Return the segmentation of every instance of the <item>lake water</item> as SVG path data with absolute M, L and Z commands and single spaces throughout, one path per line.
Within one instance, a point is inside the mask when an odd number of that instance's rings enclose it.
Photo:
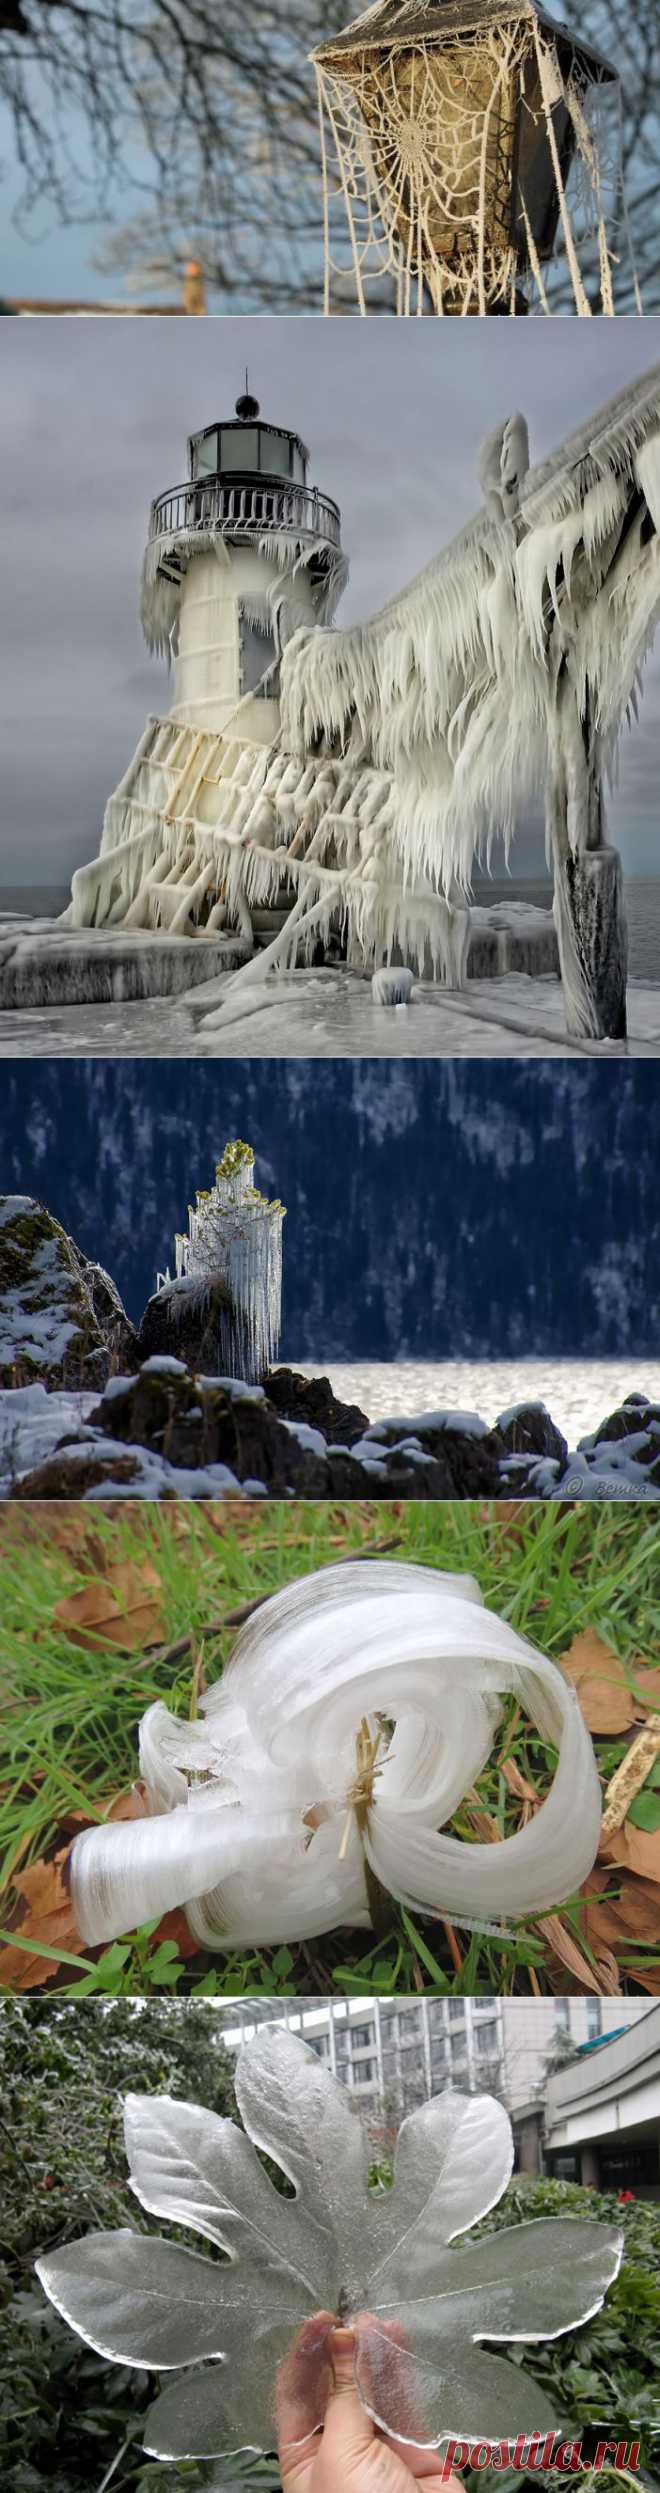
M 629 972 L 631 977 L 645 981 L 660 981 L 660 876 L 651 878 L 626 880 L 625 889 L 629 942 Z M 551 893 L 548 884 L 493 878 L 492 882 L 475 883 L 475 898 L 486 905 L 489 897 L 494 901 L 510 899 L 528 900 L 538 906 L 551 906 Z
M 660 1401 L 660 1362 L 632 1358 L 622 1361 L 546 1360 L 503 1362 L 314 1363 L 290 1361 L 308 1376 L 318 1374 L 321 1364 L 339 1398 L 358 1403 L 371 1420 L 389 1416 L 413 1416 L 436 1408 L 477 1413 L 490 1424 L 512 1405 L 528 1401 L 544 1401 L 572 1451 L 580 1438 L 597 1426 L 630 1392 L 641 1391 Z
M 660 979 L 660 875 L 654 878 L 632 879 L 625 884 L 630 948 L 629 967 L 631 977 L 646 981 Z M 69 894 L 68 887 L 26 887 L 0 888 L 0 910 L 39 915 L 57 915 L 67 905 Z M 489 881 L 475 880 L 475 900 L 529 900 L 537 905 L 551 907 L 551 892 L 547 883 L 513 878 L 494 878 Z

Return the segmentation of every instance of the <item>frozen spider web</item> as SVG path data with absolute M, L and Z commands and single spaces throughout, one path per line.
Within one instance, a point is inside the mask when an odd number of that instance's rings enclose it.
M 549 313 L 563 275 L 576 313 L 614 312 L 615 234 L 619 237 L 623 206 L 619 88 L 608 65 L 591 58 L 588 77 L 576 50 L 567 58 L 530 9 L 496 19 L 487 7 L 471 36 L 423 27 L 428 11 L 421 7 L 411 36 L 386 23 L 378 43 L 373 10 L 315 57 L 321 138 L 326 312 L 353 296 L 360 312 L 392 306 L 398 313 L 479 313 L 526 308 L 519 291 L 526 286 L 530 307 Z M 555 237 L 535 233 L 535 199 L 540 149 L 546 148 L 556 200 Z
M 331 2382 L 330 2332 L 338 2314 L 355 2329 L 355 2381 L 364 2405 L 384 2432 L 429 2448 L 453 2438 L 502 2440 L 553 2429 L 559 2421 L 544 2388 L 490 2347 L 557 2337 L 593 2316 L 620 2267 L 623 2237 L 615 2228 L 582 2219 L 539 2219 L 455 2245 L 496 2204 L 511 2177 L 513 2150 L 509 2115 L 494 2098 L 445 2093 L 404 2121 L 398 2138 L 392 2189 L 369 2188 L 369 2140 L 346 2095 L 303 2041 L 271 2028 L 242 2049 L 237 2065 L 236 2097 L 244 2128 L 200 2108 L 166 2098 L 127 2097 L 125 2127 L 132 2189 L 146 2211 L 202 2237 L 212 2248 L 210 2259 L 157 2235 L 95 2232 L 36 2263 L 51 2301 L 85 2342 L 118 2363 L 173 2373 L 145 2419 L 145 2449 L 168 2462 L 275 2447 L 278 2406 L 290 2441 L 303 2441 L 322 2425 Z M 266 2153 L 293 2186 L 293 2198 L 277 2192 L 255 2150 Z

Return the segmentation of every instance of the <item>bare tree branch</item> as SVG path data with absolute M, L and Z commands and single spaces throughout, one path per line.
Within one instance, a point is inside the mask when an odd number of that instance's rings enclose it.
M 322 297 L 320 163 L 311 48 L 350 19 L 353 0 L 221 0 L 125 0 L 0 0 L 0 94 L 8 114 L 21 190 L 14 220 L 23 232 L 50 225 L 106 221 L 109 237 L 95 263 L 152 293 L 175 278 L 193 253 L 206 273 L 212 308 L 284 312 L 320 308 Z M 660 14 L 644 0 L 569 0 L 562 13 L 583 40 L 591 40 L 616 61 L 623 93 L 623 153 L 632 233 L 645 310 L 660 309 Z M 622 214 L 616 226 L 619 310 L 636 308 Z M 121 196 L 127 182 L 145 201 L 128 226 L 121 221 Z M 558 309 L 570 303 L 560 270 L 553 300 Z

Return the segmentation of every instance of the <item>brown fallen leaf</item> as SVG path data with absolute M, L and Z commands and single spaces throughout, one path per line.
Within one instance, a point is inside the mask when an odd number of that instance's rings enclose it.
M 163 1642 L 166 1631 L 160 1577 L 149 1559 L 122 1560 L 107 1573 L 98 1573 L 78 1591 L 55 1604 L 53 1619 L 67 1631 L 70 1642 L 93 1651 L 109 1646 L 117 1651 L 134 1653 Z
M 628 1819 L 625 1824 L 603 1839 L 599 1847 L 599 1858 L 621 1866 L 640 1878 L 660 1884 L 660 1827 L 650 1832 L 634 1826 Z M 660 1894 L 657 1901 L 657 1938 L 660 1947 Z
M 43 1856 L 13 1877 L 12 1883 L 19 1905 L 13 1924 L 16 1937 L 51 1949 L 96 1960 L 103 1951 L 83 1944 L 73 1913 L 69 1885 L 70 1842 L 50 1857 Z M 57 1964 L 51 1956 L 45 1957 L 10 1942 L 0 1949 L 0 1993 L 34 1990 L 57 1977 Z M 182 1959 L 199 1954 L 199 1943 L 191 1933 L 183 1910 L 177 1909 L 164 1915 L 154 1932 L 151 1943 L 154 1950 L 165 1940 L 174 1940 Z M 106 1813 L 108 1820 L 123 1820 L 144 1816 L 147 1808 L 144 1786 L 138 1785 L 118 1795 Z M 77 1832 L 78 1826 L 93 1823 L 83 1812 L 71 1811 L 67 1822 Z
M 596 1954 L 602 1945 L 620 1952 L 623 1943 L 629 1940 L 654 1947 L 657 1955 L 657 1969 L 660 1976 L 660 1917 L 657 1885 L 651 1880 L 626 1872 L 617 1865 L 608 1867 L 596 1865 L 582 1891 L 582 1908 L 584 1935 Z M 636 1979 L 642 1979 L 641 1972 L 636 1972 Z
M 50 1859 L 41 1858 L 16 1876 L 13 1883 L 23 1905 L 16 1921 L 16 1932 L 21 1938 L 56 1950 L 61 1949 L 74 1954 L 84 1954 L 72 1908 L 67 1877 L 70 1844 Z M 58 1969 L 50 1957 L 42 1957 L 10 1944 L 0 1949 L 0 1989 L 6 1992 L 31 1990 L 52 1979 Z
M 68 1870 L 71 1840 L 47 1856 L 41 1856 L 23 1870 L 15 1863 L 10 1883 L 18 1904 L 12 1915 L 11 1926 L 23 1940 L 82 1956 L 88 1954 L 78 1931 L 71 1904 Z M 42 1957 L 9 1943 L 0 1950 L 0 1992 L 31 1990 L 54 1978 L 58 1966 L 48 1957 Z M 126 1820 L 147 1814 L 143 1787 L 138 1785 L 117 1795 L 106 1812 L 107 1820 Z M 62 1819 L 60 1831 L 72 1838 L 81 1828 L 95 1822 L 83 1810 L 69 1810 Z
M 616 1996 L 621 1996 L 618 1972 L 615 1979 L 603 1980 L 601 1970 L 597 1971 L 589 1962 L 571 1933 L 557 1914 L 540 1917 L 536 1926 L 551 1950 L 574 1979 L 582 1992 L 599 1995 L 604 1989 Z
M 633 1657 L 628 1666 L 629 1676 L 635 1683 L 639 1695 L 633 1697 L 636 1719 L 645 1721 L 647 1708 L 653 1709 L 660 1706 L 660 1666 L 650 1663 L 646 1657 L 637 1655 Z
M 521 1546 L 529 1535 L 529 1502 L 521 1500 L 498 1500 L 493 1510 L 485 1502 L 480 1509 L 481 1520 L 493 1526 L 499 1541 L 504 1545 Z
M 503 1762 L 500 1770 L 511 1792 L 517 1797 L 534 1807 L 539 1807 L 541 1797 L 534 1787 L 524 1776 L 513 1758 L 508 1758 Z
M 629 1689 L 621 1660 L 603 1641 L 595 1630 L 588 1629 L 575 1637 L 567 1651 L 560 1658 L 560 1666 L 564 1675 L 574 1685 L 585 1721 L 592 1732 L 612 1735 L 622 1733 L 631 1727 L 636 1717 L 635 1701 Z

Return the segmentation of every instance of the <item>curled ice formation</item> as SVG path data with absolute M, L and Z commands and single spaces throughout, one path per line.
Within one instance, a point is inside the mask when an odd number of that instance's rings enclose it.
M 574 1692 L 558 1668 L 483 1604 L 476 1582 L 412 1564 L 375 1560 L 333 1565 L 288 1586 L 264 1604 L 242 1631 L 223 1677 L 202 1700 L 200 1718 L 188 1724 L 174 1718 L 162 1701 L 149 1708 L 140 1727 L 140 1763 L 151 1815 L 84 1831 L 72 1849 L 72 1896 L 84 1942 L 97 1945 L 175 1907 L 183 1905 L 200 1946 L 218 1948 L 306 1939 L 341 1925 L 371 1926 L 374 1884 L 409 1907 L 481 1928 L 549 1909 L 575 1892 L 595 1860 L 600 1824 L 600 1789 L 592 1747 Z M 513 1695 L 557 1760 L 552 1786 L 532 1820 L 500 1844 L 474 1843 L 442 1833 L 487 1762 L 505 1698 Z

